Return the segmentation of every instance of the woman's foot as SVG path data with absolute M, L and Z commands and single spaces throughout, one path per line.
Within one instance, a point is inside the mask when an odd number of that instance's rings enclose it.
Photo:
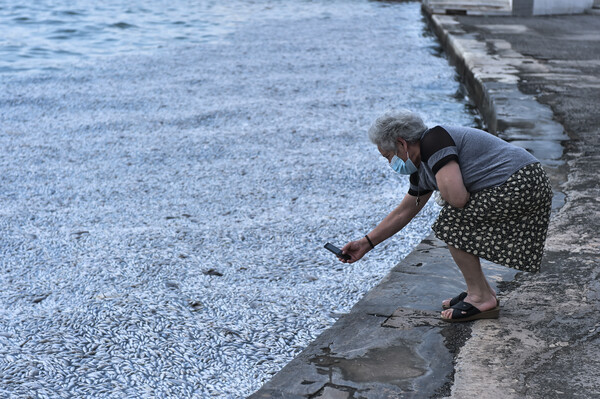
M 461 293 L 454 297 L 449 299 L 444 300 L 442 303 L 442 307 L 443 309 L 447 309 L 461 301 L 469 302 L 464 300 L 468 296 L 467 292 L 461 292 Z M 499 301 L 496 296 L 496 292 L 492 290 L 491 289 L 491 294 L 495 299 L 496 297 L 497 304 L 499 307 Z
M 488 293 L 483 296 L 477 296 L 469 294 L 465 297 L 462 301 L 473 306 L 482 312 L 494 309 L 498 306 L 498 301 L 494 293 Z M 441 316 L 444 319 L 451 319 L 455 309 L 451 308 L 442 311 Z M 467 313 L 464 311 L 456 310 L 457 312 L 461 312 L 463 315 Z

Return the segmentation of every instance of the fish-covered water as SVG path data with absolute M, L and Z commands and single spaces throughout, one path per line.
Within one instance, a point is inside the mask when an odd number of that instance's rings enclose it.
M 383 2 L 356 0 L 274 1 L 105 1 L 1 2 L 0 151 L 0 397 L 93 397 L 238 398 L 254 392 L 369 290 L 427 234 L 438 209 L 431 203 L 405 230 L 353 265 L 340 264 L 322 247 L 326 241 L 339 245 L 362 236 L 399 203 L 407 189 L 406 179 L 394 174 L 365 135 L 372 120 L 387 108 L 407 107 L 422 113 L 427 123 L 476 124 L 453 70 L 440 53 L 440 47 L 425 25 L 418 2 Z

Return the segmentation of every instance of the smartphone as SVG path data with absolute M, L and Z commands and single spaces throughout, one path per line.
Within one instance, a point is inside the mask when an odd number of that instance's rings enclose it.
M 338 248 L 330 243 L 326 243 L 324 247 L 328 250 L 335 254 L 337 257 L 345 260 L 349 260 L 352 258 L 347 254 L 343 254 L 341 249 Z

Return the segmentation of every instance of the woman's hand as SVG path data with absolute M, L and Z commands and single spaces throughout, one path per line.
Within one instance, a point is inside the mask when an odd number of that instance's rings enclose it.
M 351 259 L 349 260 L 344 260 L 340 258 L 340 261 L 347 263 L 353 263 L 361 259 L 366 253 L 372 249 L 366 238 L 362 237 L 364 238 L 358 240 L 347 243 L 342 249 L 342 253 L 350 255 Z

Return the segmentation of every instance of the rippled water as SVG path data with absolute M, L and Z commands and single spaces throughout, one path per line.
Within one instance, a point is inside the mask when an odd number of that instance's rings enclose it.
M 371 6 L 362 1 L 352 0 L 326 2 L 305 0 L 289 1 L 274 1 L 158 0 L 137 1 L 107 0 L 95 2 L 88 0 L 40 0 L 36 1 L 0 2 L 0 24 L 2 31 L 0 38 L 0 72 L 8 72 L 59 68 L 66 63 L 75 63 L 99 55 L 125 54 L 169 46 L 226 40 L 226 34 L 231 32 L 238 23 L 251 19 L 287 18 L 314 15 L 321 12 L 322 17 L 342 12 L 349 7 L 369 13 Z
M 233 2 L 178 0 L 174 1 L 150 0 L 142 2 L 115 0 L 92 2 L 88 0 L 36 1 L 0 2 L 0 20 L 2 28 L 0 39 L 0 71 L 7 71 L 55 68 L 67 62 L 75 62 L 98 55 L 123 54 L 132 51 L 140 51 L 180 43 L 197 43 L 209 40 L 216 40 L 231 29 L 235 22 L 246 19 L 262 6 L 254 2 Z
M 13 61 L 5 61 L 0 94 L 0 350 L 0 397 L 243 397 L 256 390 L 359 299 L 426 235 L 437 210 L 431 203 L 410 226 L 356 264 L 343 266 L 321 247 L 327 240 L 339 245 L 365 234 L 401 200 L 408 182 L 393 173 L 367 139 L 366 128 L 386 108 L 409 107 L 423 114 L 428 123 L 474 124 L 455 77 L 422 19 L 419 4 L 358 1 L 260 1 L 248 2 L 168 2 L 129 2 L 126 7 L 115 3 L 56 2 L 21 4 L 8 24 Z M 51 38 L 60 29 L 97 33 L 68 39 Z M 35 21 L 62 19 L 68 27 L 16 21 L 24 15 Z M 4 23 L 10 6 L 2 5 Z M 55 50 L 36 53 L 35 47 Z M 57 49 L 71 48 L 66 56 Z

